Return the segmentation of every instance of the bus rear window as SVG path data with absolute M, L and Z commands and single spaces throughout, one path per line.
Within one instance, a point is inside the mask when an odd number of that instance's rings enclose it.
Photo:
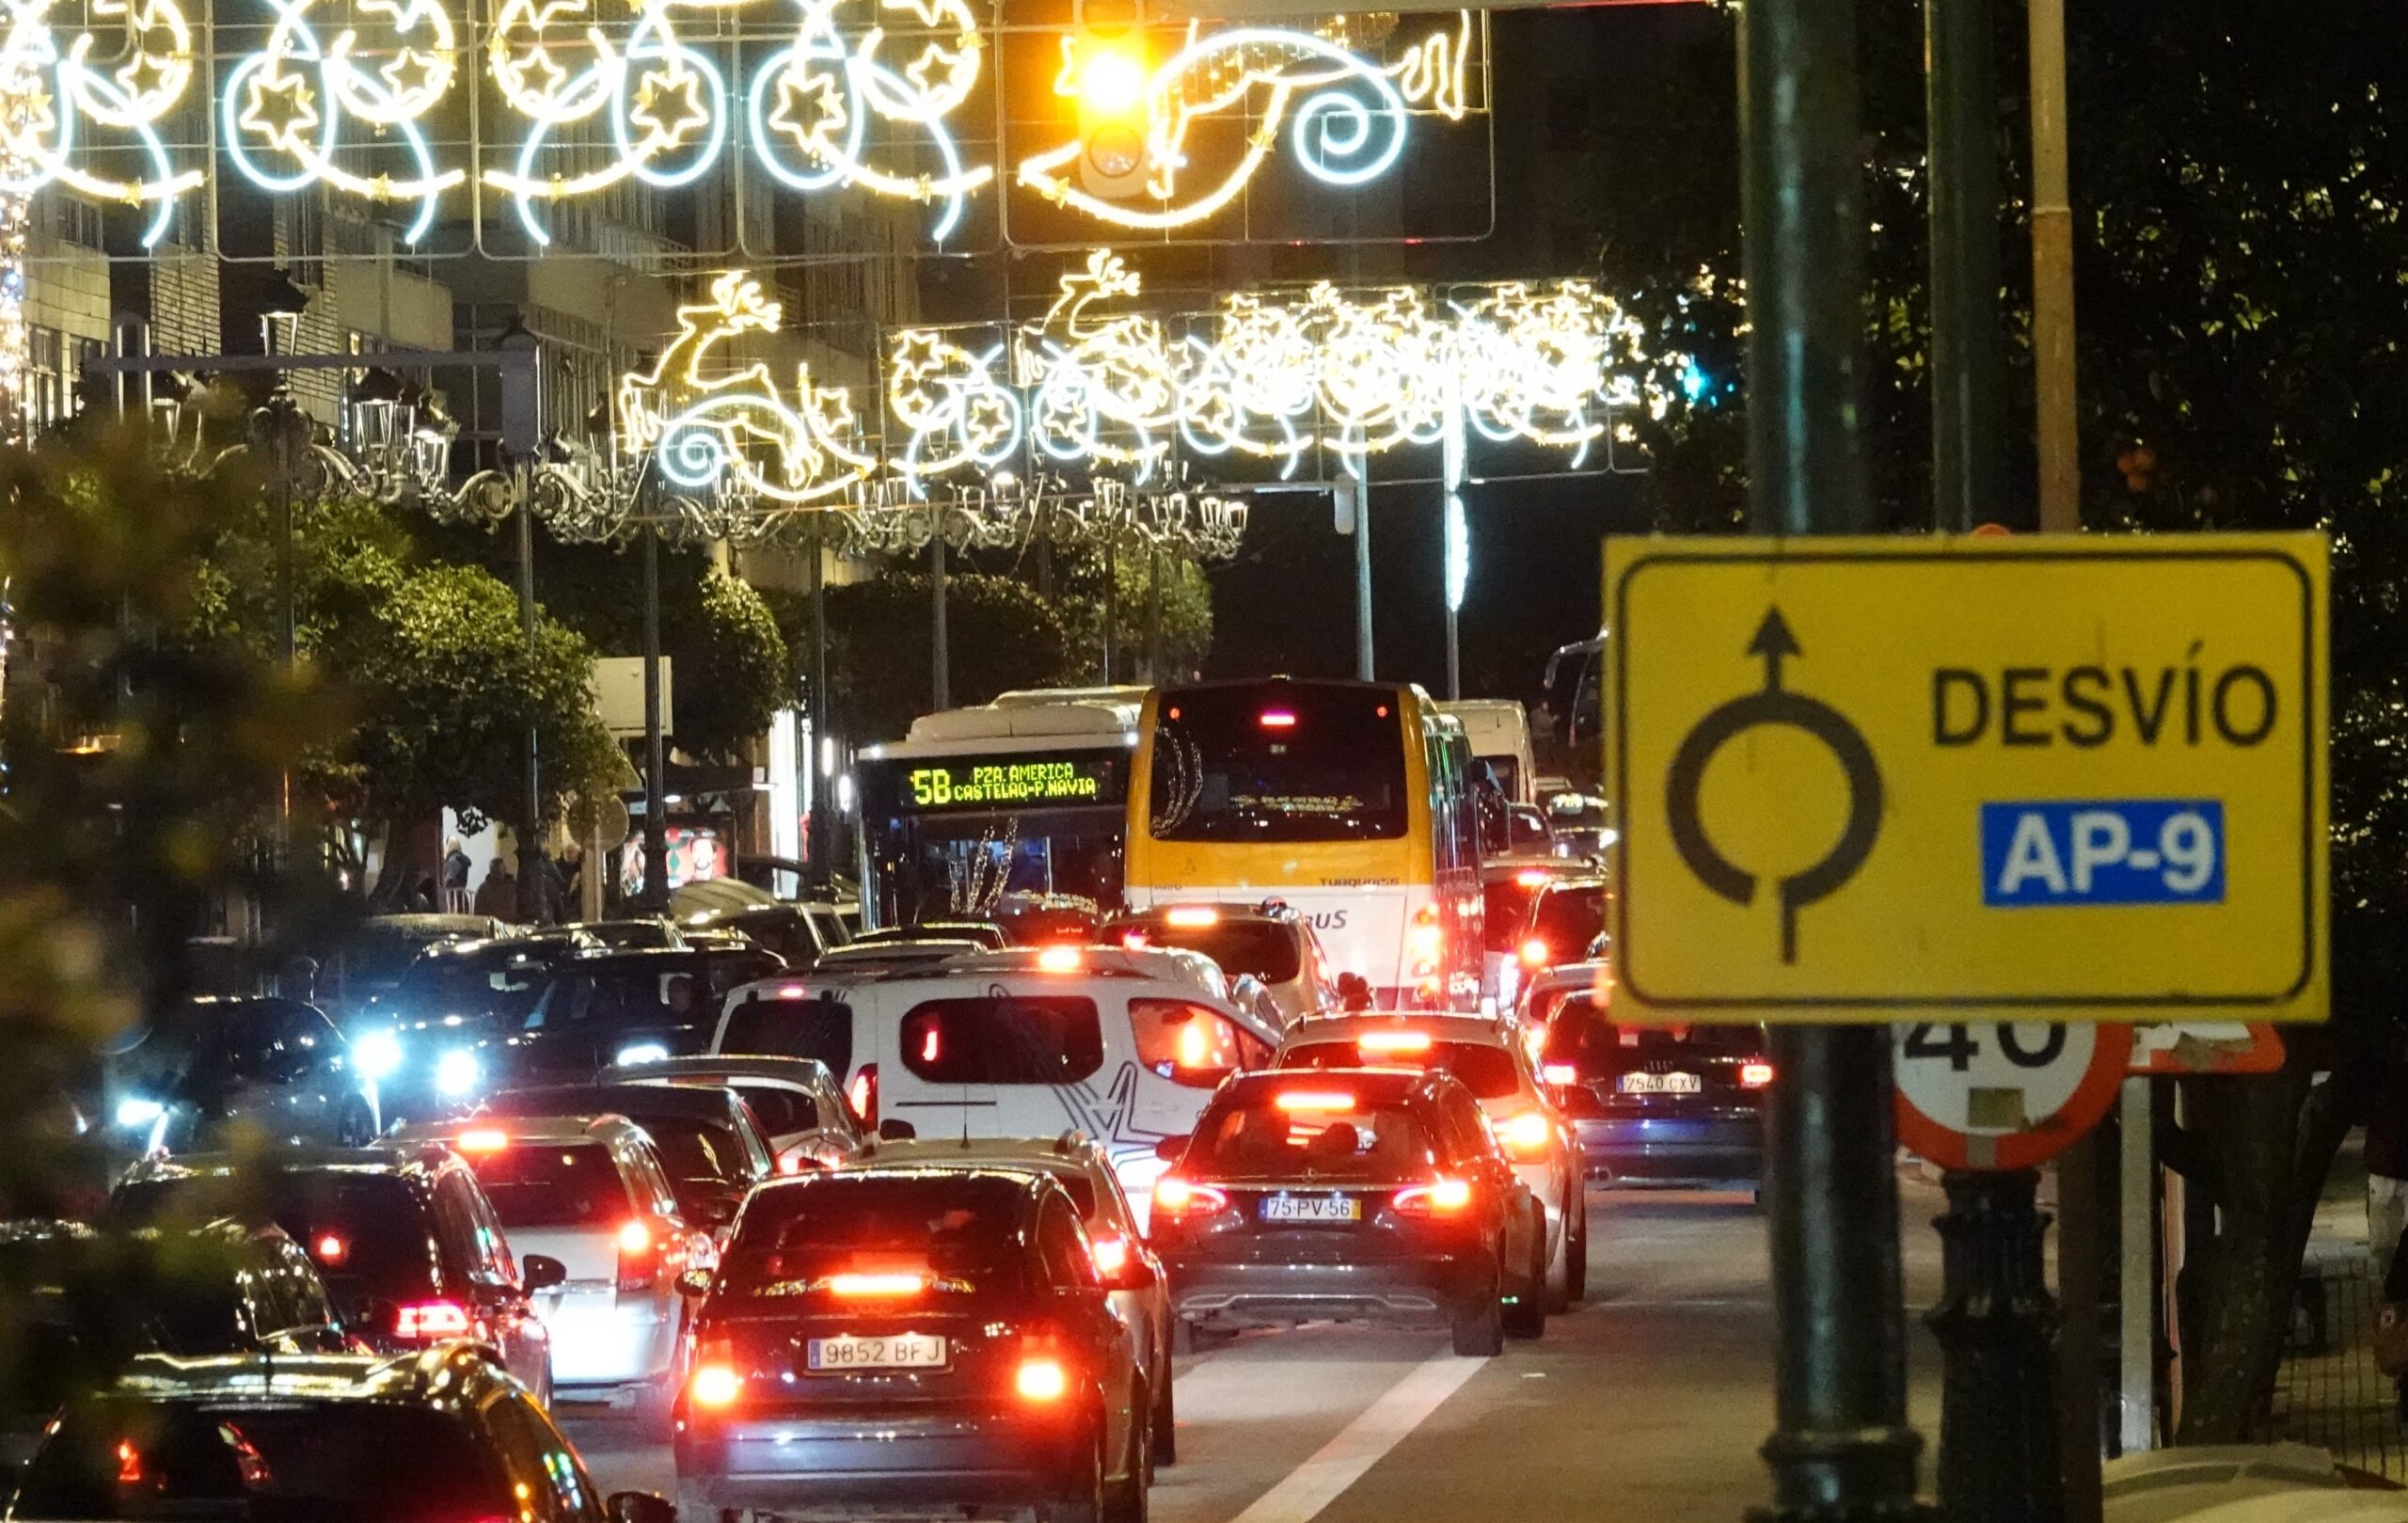
M 1400 838 L 1407 829 L 1407 794 L 1403 735 L 1395 694 L 1382 690 L 1307 683 L 1165 690 L 1158 704 L 1149 804 L 1152 833 L 1159 840 L 1261 843 Z

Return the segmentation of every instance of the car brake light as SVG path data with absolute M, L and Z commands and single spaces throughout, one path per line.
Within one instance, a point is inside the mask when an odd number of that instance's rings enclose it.
M 1739 1071 L 1739 1082 L 1744 1088 L 1762 1088 L 1769 1086 L 1775 1078 L 1775 1069 L 1770 1063 L 1760 1060 L 1752 1060 L 1743 1064 Z
M 1375 1031 L 1363 1034 L 1358 1039 L 1357 1046 L 1364 1055 L 1425 1054 L 1431 1049 L 1432 1039 L 1428 1033 L 1416 1031 Z
M 1209 906 L 1179 906 L 1167 910 L 1164 916 L 1165 923 L 1173 927 L 1191 928 L 1208 928 L 1218 923 L 1220 916 L 1218 910 Z
M 1549 880 L 1549 874 L 1544 869 L 1525 869 L 1515 875 L 1514 880 L 1517 885 L 1528 888 L 1544 887 Z
M 509 1143 L 508 1134 L 501 1130 L 490 1128 L 473 1128 L 458 1134 L 455 1145 L 460 1151 L 472 1153 L 492 1152 L 505 1150 Z
M 775 992 L 777 998 L 783 1000 L 800 1000 L 809 998 L 809 992 L 805 987 L 798 984 L 785 984 L 779 987 Z
M 1544 939 L 1532 938 L 1522 943 L 1518 953 L 1520 960 L 1525 966 L 1535 969 L 1545 967 L 1549 960 L 1550 950 Z
M 1577 1083 L 1577 1071 L 1572 1064 L 1545 1064 L 1542 1070 L 1543 1081 L 1550 1085 L 1568 1086 Z
M 1352 1110 L 1356 1107 L 1356 1100 L 1353 1093 L 1294 1089 L 1281 1091 L 1276 1097 L 1275 1105 L 1284 1111 L 1328 1111 Z
M 1037 954 L 1036 964 L 1039 971 L 1058 974 L 1074 973 L 1080 970 L 1084 960 L 1078 946 L 1058 944 L 1044 947 Z
M 1069 1389 L 1068 1374 L 1059 1359 L 1041 1356 L 1023 1356 L 1016 1373 L 1015 1388 L 1021 1397 L 1031 1402 L 1051 1402 L 1061 1399 Z
M 404 1340 L 431 1340 L 465 1336 L 470 1329 L 470 1320 L 465 1308 L 454 1302 L 437 1301 L 402 1304 L 395 1312 L 394 1337 Z
M 1155 1211 L 1168 1215 L 1209 1214 L 1226 1209 L 1229 1201 L 1226 1192 L 1213 1186 L 1195 1183 L 1174 1176 L 1164 1176 L 1157 1182 L 1152 1195 Z
M 744 1378 L 728 1363 L 713 1361 L 698 1364 L 689 1381 L 689 1391 L 691 1404 L 696 1406 L 714 1409 L 726 1407 L 734 1404 L 741 1393 Z
M 1126 1239 L 1117 1234 L 1108 1234 L 1094 1237 L 1090 1245 L 1093 1262 L 1100 1275 L 1110 1277 L 1122 1273 L 1127 1266 L 1130 1256 L 1130 1247 Z
M 829 1277 L 827 1287 L 832 1293 L 844 1298 L 890 1298 L 915 1294 L 925 1290 L 928 1283 L 927 1276 L 917 1273 L 879 1272 L 875 1273 L 839 1273 Z
M 1461 1211 L 1470 1203 L 1473 1194 L 1472 1186 L 1466 1181 L 1450 1176 L 1442 1176 L 1430 1183 L 1407 1187 L 1398 1192 L 1393 1200 L 1394 1210 L 1406 1214 L 1450 1214 Z
M 329 1232 L 321 1234 L 315 1241 L 313 1246 L 315 1258 L 323 1264 L 330 1266 L 341 1265 L 348 1257 L 349 1243 L 341 1235 Z
M 854 1076 L 848 1088 L 848 1097 L 857 1120 L 863 1125 L 874 1129 L 878 1126 L 878 1103 L 879 1097 L 877 1064 L 864 1064 Z
M 941 1029 L 932 1023 L 924 1034 L 921 1046 L 920 1060 L 924 1065 L 934 1065 L 941 1059 Z
M 1260 713 L 1259 720 L 1260 726 L 1267 729 L 1292 729 L 1297 722 L 1295 714 L 1291 711 L 1280 710 L 1265 710 Z
M 1552 1137 L 1552 1127 L 1545 1113 L 1536 1110 L 1528 1110 L 1492 1122 L 1492 1129 L 1499 1143 L 1510 1152 L 1527 1156 L 1536 1154 L 1544 1150 Z
M 1132 950 L 1144 950 L 1148 944 L 1146 935 L 1141 931 L 1132 930 L 1123 934 L 1121 940 L 1124 948 Z
M 119 1466 L 117 1479 L 119 1485 L 132 1485 L 140 1483 L 145 1477 L 139 1452 L 130 1439 L 120 1439 L 116 1452 Z
M 650 1229 L 641 1220 L 631 1220 L 623 1225 L 616 1235 L 617 1256 L 617 1290 L 623 1293 L 649 1290 L 657 1278 L 659 1267 L 659 1247 Z

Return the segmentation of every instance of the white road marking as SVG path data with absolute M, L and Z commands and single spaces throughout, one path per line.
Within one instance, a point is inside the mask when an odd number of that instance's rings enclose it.
M 1376 1400 L 1337 1436 L 1242 1512 L 1232 1523 L 1309 1523 L 1434 1412 L 1488 1360 L 1440 1353 L 1418 1365 Z

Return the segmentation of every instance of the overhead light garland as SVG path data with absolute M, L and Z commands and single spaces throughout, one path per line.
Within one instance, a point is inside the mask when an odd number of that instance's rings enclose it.
M 92 27 L 55 30 L 48 18 L 57 0 L 3 0 L 7 27 L 0 45 L 0 193 L 25 197 L 57 186 L 103 202 L 150 208 L 140 242 L 149 248 L 165 237 L 182 195 L 204 182 L 201 169 L 175 167 L 160 128 L 183 99 L 196 69 L 193 30 L 175 0 L 87 0 Z M 123 140 L 144 170 L 132 178 L 93 167 L 115 163 L 113 139 Z

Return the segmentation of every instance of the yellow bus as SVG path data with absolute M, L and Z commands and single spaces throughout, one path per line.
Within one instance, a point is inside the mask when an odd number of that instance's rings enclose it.
M 1336 970 L 1363 976 L 1378 1007 L 1471 1007 L 1477 1004 L 1482 949 L 1482 901 L 1469 773 L 1472 757 L 1462 727 L 1415 685 L 1275 677 L 1159 687 L 1145 699 L 1130 786 L 1125 891 L 1133 910 L 1180 902 L 1284 902 L 1310 920 Z

